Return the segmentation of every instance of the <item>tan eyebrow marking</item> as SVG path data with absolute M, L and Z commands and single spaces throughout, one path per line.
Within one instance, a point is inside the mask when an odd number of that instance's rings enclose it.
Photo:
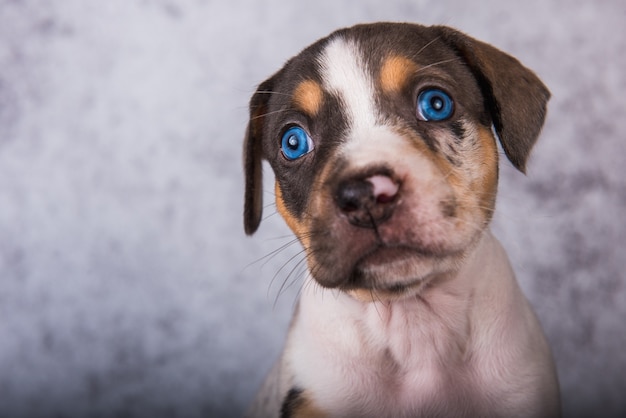
M 316 82 L 312 80 L 304 80 L 296 88 L 293 95 L 293 99 L 296 106 L 301 110 L 311 116 L 316 116 L 320 109 L 323 101 L 323 94 L 322 87 Z
M 380 73 L 380 83 L 384 92 L 389 93 L 400 92 L 412 74 L 414 74 L 418 69 L 417 65 L 408 58 L 399 56 L 389 56 L 383 63 Z

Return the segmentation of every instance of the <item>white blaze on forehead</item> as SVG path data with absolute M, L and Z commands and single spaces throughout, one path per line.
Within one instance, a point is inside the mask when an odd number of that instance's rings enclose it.
M 342 110 L 347 113 L 348 119 L 353 133 L 376 126 L 376 114 L 374 106 L 374 84 L 368 71 L 359 47 L 355 42 L 346 40 L 338 37 L 329 42 L 319 59 L 320 69 L 324 87 L 327 91 L 340 97 L 346 108 Z

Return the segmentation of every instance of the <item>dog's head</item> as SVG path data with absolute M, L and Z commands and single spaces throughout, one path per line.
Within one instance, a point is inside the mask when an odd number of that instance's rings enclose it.
M 509 55 L 450 28 L 381 23 L 340 30 L 307 48 L 261 85 L 252 98 L 244 152 L 246 187 L 244 219 L 246 233 L 253 234 L 260 224 L 262 208 L 262 159 L 267 159 L 275 172 L 276 207 L 304 246 L 312 276 L 323 286 L 378 297 L 397 297 L 414 292 L 431 278 L 455 269 L 483 231 L 493 214 L 498 176 L 498 155 L 494 129 L 509 160 L 522 172 L 544 121 L 549 92 L 534 74 Z

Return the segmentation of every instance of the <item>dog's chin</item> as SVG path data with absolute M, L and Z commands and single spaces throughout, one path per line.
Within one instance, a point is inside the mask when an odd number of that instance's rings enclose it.
M 409 247 L 380 247 L 363 257 L 356 263 L 348 280 L 340 286 L 344 291 L 360 300 L 371 301 L 395 300 L 416 295 L 423 289 L 429 285 L 434 278 L 450 272 L 455 268 L 461 255 L 457 252 L 428 252 Z

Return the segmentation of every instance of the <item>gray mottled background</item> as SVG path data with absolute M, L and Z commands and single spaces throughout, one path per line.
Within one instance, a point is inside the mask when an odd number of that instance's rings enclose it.
M 247 116 L 247 102 L 256 85 L 306 45 L 338 27 L 365 21 L 394 20 L 453 25 L 517 56 L 541 76 L 553 91 L 548 120 L 525 177 L 504 163 L 494 230 L 507 248 L 522 286 L 535 306 L 555 351 L 567 417 L 626 417 L 626 180 L 626 4 L 623 0 L 571 1 L 524 0 L 471 2 L 464 0 L 271 1 L 67 0 L 52 2 L 0 0 L 0 417 L 238 417 L 280 349 L 298 286 L 298 248 L 272 206 L 266 208 L 267 217 L 256 237 L 246 238 L 242 231 L 242 197 L 241 144 Z

